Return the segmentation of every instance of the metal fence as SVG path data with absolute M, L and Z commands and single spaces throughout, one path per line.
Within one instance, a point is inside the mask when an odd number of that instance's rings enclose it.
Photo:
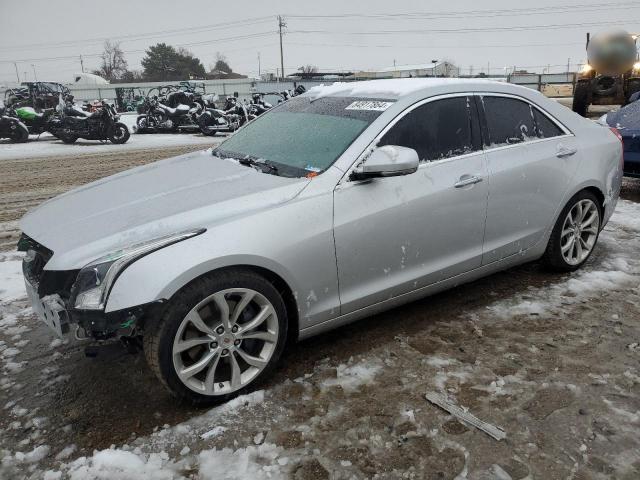
M 519 73 L 508 75 L 508 82 L 537 90 L 549 97 L 569 97 L 573 95 L 573 90 L 575 85 L 577 74 L 572 72 L 559 74 L 529 74 Z

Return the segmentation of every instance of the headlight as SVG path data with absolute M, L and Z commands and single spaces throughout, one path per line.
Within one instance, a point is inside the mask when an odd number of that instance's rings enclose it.
M 133 245 L 99 258 L 82 268 L 77 277 L 73 290 L 75 297 L 75 308 L 86 310 L 100 310 L 104 309 L 108 295 L 114 282 L 120 273 L 129 265 L 138 259 L 152 252 L 167 246 L 203 233 L 206 229 L 198 229 L 160 237 L 153 240 Z

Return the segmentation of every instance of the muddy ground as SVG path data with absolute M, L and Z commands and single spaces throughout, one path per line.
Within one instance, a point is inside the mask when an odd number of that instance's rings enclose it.
M 93 450 L 126 444 L 162 449 L 175 459 L 186 445 L 193 451 L 215 447 L 236 450 L 261 444 L 277 445 L 286 477 L 304 479 L 345 478 L 497 478 L 587 479 L 640 478 L 640 267 L 639 231 L 625 224 L 609 225 L 583 276 L 549 274 L 537 264 L 525 265 L 376 316 L 292 346 L 285 354 L 279 368 L 265 385 L 265 401 L 245 407 L 217 423 L 228 429 L 213 437 L 168 435 L 173 441 L 163 441 L 161 433 L 184 421 L 196 428 L 204 411 L 180 404 L 170 398 L 147 367 L 143 356 L 130 354 L 115 345 L 95 358 L 84 357 L 84 343 L 72 340 L 60 345 L 27 309 L 26 300 L 12 302 L 6 315 L 14 315 L 18 322 L 0 332 L 0 340 L 20 348 L 0 382 L 0 450 L 29 451 L 39 445 L 47 445 L 50 453 L 36 464 L 5 465 L 5 478 L 26 478 L 69 459 L 92 454 Z M 0 163 L 0 222 L 4 222 L 0 251 L 12 248 L 16 238 L 15 222 L 28 208 L 71 187 L 129 167 L 196 149 L 192 146 L 162 151 L 141 151 L 125 155 L 7 161 Z M 508 438 L 500 442 L 457 420 L 425 400 L 426 391 L 442 391 L 483 420 L 504 428 Z M 628 218 L 640 212 L 640 181 L 627 180 L 623 192 Z M 346 370 L 362 368 L 374 377 L 351 388 L 334 380 Z M 624 260 L 627 277 L 612 279 L 605 274 Z M 77 447 L 68 459 L 55 456 L 70 444 Z

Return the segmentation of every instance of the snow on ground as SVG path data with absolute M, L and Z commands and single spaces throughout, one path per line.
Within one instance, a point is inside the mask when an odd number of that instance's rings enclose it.
M 289 447 L 268 432 L 275 424 L 299 435 L 303 446 L 322 459 L 323 468 L 347 478 L 358 456 L 334 460 L 312 449 L 319 437 L 348 418 L 355 423 L 362 414 L 370 427 L 384 419 L 383 429 L 403 430 L 403 445 L 420 438 L 445 458 L 455 453 L 462 463 L 456 466 L 462 479 L 470 469 L 470 440 L 451 441 L 426 421 L 425 412 L 434 412 L 425 404 L 421 412 L 403 407 L 411 394 L 421 396 L 426 388 L 433 388 L 459 398 L 471 391 L 492 401 L 512 402 L 548 391 L 560 392 L 561 399 L 580 397 L 582 388 L 556 377 L 542 384 L 533 379 L 529 363 L 517 361 L 514 370 L 497 375 L 485 362 L 468 362 L 439 353 L 422 357 L 420 371 L 402 370 L 399 365 L 416 357 L 404 354 L 405 340 L 398 339 L 392 355 L 383 355 L 384 349 L 371 349 L 333 367 L 329 359 L 318 362 L 311 373 L 237 398 L 174 426 L 165 425 L 149 435 L 133 438 L 125 444 L 80 455 L 73 443 L 61 449 L 37 442 L 48 420 L 22 407 L 20 393 L 16 394 L 3 408 L 13 417 L 9 429 L 37 428 L 34 434 L 10 450 L 0 450 L 0 478 L 10 478 L 20 472 L 21 477 L 47 480 L 130 479 L 176 480 L 186 478 L 205 480 L 256 480 L 289 478 L 293 467 L 303 461 L 305 449 Z M 461 326 L 467 335 L 486 342 L 492 326 L 500 330 L 514 319 L 547 317 L 559 321 L 575 306 L 603 293 L 638 289 L 640 272 L 640 204 L 620 200 L 615 214 L 601 235 L 596 258 L 578 272 L 557 277 L 548 284 L 485 305 L 482 311 L 462 314 L 472 327 Z M 0 329 L 13 337 L 0 343 L 0 359 L 4 369 L 0 385 L 3 390 L 15 389 L 15 375 L 27 362 L 19 361 L 21 336 L 28 330 L 20 321 L 28 312 L 24 303 L 24 288 L 20 272 L 19 254 L 0 254 Z M 612 414 L 605 419 L 623 435 L 635 435 L 639 412 L 622 403 L 627 397 L 622 389 L 619 396 L 601 400 Z M 401 388 L 402 395 L 383 412 L 350 412 L 349 398 L 360 398 L 360 408 L 374 400 L 381 390 L 380 382 L 390 372 L 383 389 Z M 347 431 L 349 437 L 340 440 L 380 455 L 394 446 L 369 430 L 354 426 Z M 568 440 L 563 444 L 580 463 L 590 456 L 591 440 L 578 439 L 578 454 L 572 451 Z M 621 471 L 638 460 L 637 451 L 621 451 L 614 464 Z M 512 426 L 509 434 L 513 442 L 520 442 L 529 428 Z M 618 377 L 632 385 L 640 381 L 630 366 Z M 524 353 L 505 345 L 503 353 L 506 359 L 519 360 Z M 593 382 L 605 385 L 614 381 L 613 375 L 592 373 Z M 534 418 L 543 402 L 531 401 L 527 410 Z M 540 347 L 526 341 L 522 343 L 530 354 L 537 355 Z M 300 411 L 293 411 L 281 399 L 293 397 Z M 56 379 L 56 365 L 42 374 Z M 502 467 L 493 465 L 493 473 L 502 471 Z M 476 398 L 475 410 L 484 405 Z M 491 413 L 500 419 L 500 408 Z M 237 440 L 223 442 L 225 435 Z M 40 468 L 47 459 L 51 459 L 46 468 Z M 524 417 L 514 419 L 519 426 Z M 485 437 L 472 437 L 481 443 Z
M 79 139 L 74 144 L 68 145 L 47 133 L 37 136 L 31 135 L 28 143 L 19 144 L 11 143 L 6 140 L 0 140 L 0 161 L 15 158 L 42 157 L 65 155 L 93 154 L 97 153 L 180 146 L 181 145 L 203 145 L 203 149 L 214 144 L 219 143 L 223 136 L 207 137 L 198 132 L 194 133 L 188 133 L 168 134 L 164 133 L 152 134 L 137 134 L 133 132 L 132 127 L 135 123 L 136 115 L 125 114 L 121 116 L 121 120 L 130 127 L 131 136 L 127 143 L 119 145 L 92 140 Z
M 640 250 L 640 217 L 638 213 L 638 204 L 625 200 L 620 200 L 613 216 L 599 237 L 598 249 L 606 248 L 608 255 L 600 264 L 598 269 L 594 269 L 588 264 L 562 281 L 552 285 L 530 290 L 525 294 L 489 305 L 487 309 L 496 316 L 505 319 L 518 315 L 540 316 L 545 314 L 558 313 L 574 304 L 583 302 L 595 294 L 639 284 L 640 258 L 637 254 Z M 617 232 L 621 234 L 614 236 L 611 232 Z
M 21 266 L 21 256 L 15 253 L 0 253 L 0 305 L 22 298 L 26 297 L 24 279 Z

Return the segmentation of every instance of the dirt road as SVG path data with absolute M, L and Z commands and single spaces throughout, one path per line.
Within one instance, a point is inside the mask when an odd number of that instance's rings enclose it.
M 44 470 L 87 473 L 87 478 L 100 467 L 92 451 L 116 445 L 120 451 L 142 459 L 145 478 L 221 478 L 210 473 L 223 469 L 232 478 L 360 479 L 377 478 L 561 479 L 638 478 L 640 471 L 640 226 L 640 181 L 625 181 L 623 201 L 585 270 L 571 275 L 551 275 L 536 264 L 522 266 L 297 344 L 283 358 L 282 365 L 258 394 L 208 412 L 178 404 L 167 395 L 147 367 L 142 355 L 131 355 L 116 347 L 94 359 L 84 357 L 84 344 L 75 340 L 58 343 L 28 310 L 24 298 L 2 304 L 0 323 L 0 432 L 0 478 L 42 478 Z M 157 153 L 139 152 L 126 158 L 88 158 L 0 164 L 0 210 L 4 224 L 14 221 L 31 205 L 83 182 L 159 157 Z M 424 400 L 426 391 L 441 391 L 482 419 L 506 430 L 507 438 L 499 443 Z M 18 260 L 13 253 L 0 254 L 0 264 Z M 162 157 L 182 153 L 173 149 Z M 16 237 L 10 231 L 6 245 Z
M 54 196 L 73 188 L 135 166 L 206 148 L 202 145 L 183 145 L 171 148 L 134 150 L 127 152 L 118 151 L 113 153 L 85 154 L 70 156 L 58 156 L 34 158 L 3 159 L 0 163 L 0 251 L 14 249 L 18 234 L 17 221 L 31 208 Z

